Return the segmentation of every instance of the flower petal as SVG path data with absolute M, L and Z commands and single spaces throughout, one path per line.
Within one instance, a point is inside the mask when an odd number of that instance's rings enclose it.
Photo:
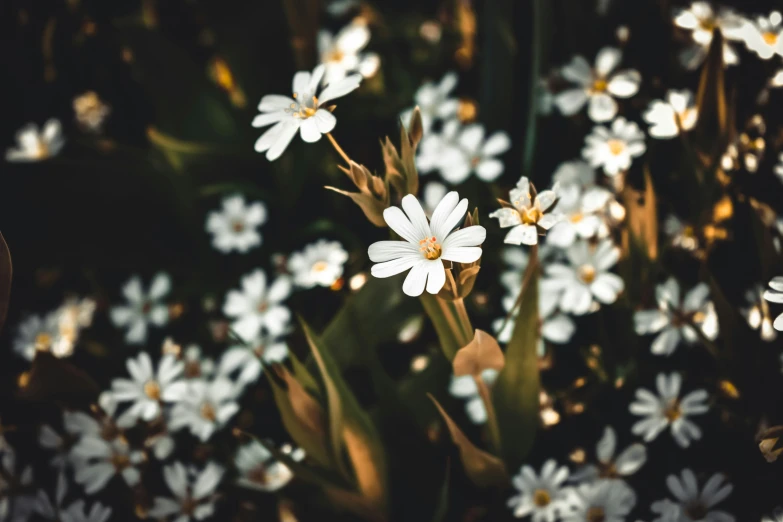
M 446 250 L 456 247 L 473 247 L 481 245 L 486 240 L 486 230 L 483 226 L 475 225 L 457 231 L 447 236 L 441 245 L 445 253 Z
M 412 267 L 403 284 L 403 291 L 406 295 L 414 297 L 420 296 L 424 291 L 429 270 L 429 261 L 420 259 Z
M 371 261 L 378 263 L 384 262 L 412 255 L 420 255 L 419 248 L 414 244 L 404 241 L 379 241 L 371 245 L 368 249 L 368 255 Z
M 383 278 L 394 276 L 411 268 L 423 259 L 417 254 L 404 257 L 373 265 L 371 269 L 371 273 L 374 277 Z

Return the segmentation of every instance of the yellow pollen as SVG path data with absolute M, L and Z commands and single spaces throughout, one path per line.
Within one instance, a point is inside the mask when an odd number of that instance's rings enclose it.
M 533 225 L 537 223 L 543 217 L 543 213 L 538 207 L 534 206 L 521 213 L 522 223 L 529 225 Z
M 161 390 L 159 385 L 155 380 L 150 380 L 145 383 L 143 387 L 144 393 L 151 399 L 156 400 L 160 400 L 161 396 Z
M 306 119 L 315 115 L 318 109 L 318 100 L 316 96 L 312 96 L 312 107 L 309 107 L 301 103 L 292 103 L 290 106 L 290 110 L 294 118 Z M 297 98 L 297 94 L 295 92 L 292 97 Z
M 441 245 L 437 243 L 437 240 L 435 236 L 431 236 L 433 237 L 423 239 L 419 242 L 420 250 L 428 260 L 434 260 L 440 258 L 442 251 Z
M 48 147 L 44 141 L 38 139 L 36 145 L 35 151 L 32 156 L 37 159 L 44 159 L 49 157 L 49 151 Z
M 668 406 L 664 412 L 664 415 L 670 423 L 682 417 L 682 412 L 680 406 L 679 401 L 675 399 L 670 402 Z
M 573 223 L 578 223 L 582 221 L 584 219 L 584 215 L 581 213 L 576 213 L 570 217 L 570 221 Z
M 544 507 L 550 504 L 551 500 L 550 494 L 547 490 L 541 489 L 537 489 L 533 494 L 533 503 L 538 507 Z
M 591 284 L 595 279 L 597 274 L 595 268 L 591 265 L 583 265 L 578 268 L 577 272 L 579 277 L 583 282 L 587 284 Z
M 612 155 L 616 156 L 622 153 L 625 149 L 626 145 L 622 140 L 614 139 L 610 139 L 607 143 L 609 150 Z
M 600 93 L 606 91 L 607 87 L 608 87 L 608 83 L 605 79 L 601 78 L 598 78 L 593 82 L 592 87 L 592 91 L 596 93 Z
M 311 270 L 316 273 L 319 273 L 325 271 L 329 266 L 329 265 L 326 261 L 322 260 L 320 260 L 313 264 Z
M 41 351 L 47 351 L 51 348 L 52 342 L 52 337 L 47 333 L 39 333 L 35 338 L 35 342 L 34 342 L 36 350 Z
M 769 31 L 762 34 L 763 39 L 767 45 L 774 45 L 777 43 L 778 39 L 778 34 L 774 32 Z
M 200 413 L 203 418 L 211 422 L 215 422 L 216 418 L 216 412 L 214 407 L 209 403 L 203 403 L 200 409 Z
M 327 54 L 325 61 L 330 62 L 341 62 L 345 56 L 343 52 L 338 49 L 336 49 Z
M 606 518 L 605 512 L 602 507 L 595 506 L 588 509 L 586 515 L 586 522 L 604 522 Z

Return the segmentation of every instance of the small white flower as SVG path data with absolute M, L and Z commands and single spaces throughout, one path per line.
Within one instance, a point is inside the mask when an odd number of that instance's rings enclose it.
M 361 52 L 368 44 L 371 36 L 369 28 L 361 19 L 357 18 L 340 30 L 336 36 L 324 29 L 319 31 L 317 41 L 321 62 L 326 68 L 322 82 L 326 85 L 343 80 L 350 73 L 358 72 L 365 78 L 372 77 L 377 71 L 380 65 L 380 57 L 375 53 L 365 53 Z
M 531 185 L 527 177 L 523 176 L 517 184 L 515 188 L 510 191 L 510 204 L 491 213 L 489 217 L 498 219 L 500 228 L 514 227 L 505 236 L 504 243 L 520 245 L 518 244 L 534 245 L 538 243 L 539 228 L 543 230 L 548 230 L 558 222 L 559 216 L 553 212 L 554 206 L 557 201 L 559 189 L 557 183 L 551 189 L 536 194 L 531 191 Z
M 136 468 L 144 459 L 143 451 L 131 450 L 124 438 L 119 437 L 110 442 L 98 437 L 87 436 L 82 438 L 72 449 L 72 460 L 75 470 L 75 480 L 84 487 L 86 493 L 92 494 L 103 489 L 112 477 L 119 474 L 130 487 L 134 486 L 140 481 L 140 471 Z
M 67 410 L 63 412 L 63 425 L 65 429 L 69 434 L 78 438 L 86 436 L 102 437 L 108 440 L 112 439 L 120 432 L 115 424 L 113 417 L 116 412 L 117 404 L 111 391 L 104 391 L 99 397 L 98 402 L 101 408 L 102 412 L 98 419 L 83 412 L 78 411 L 72 412 Z
M 635 443 L 629 446 L 615 457 L 617 441 L 616 434 L 612 427 L 607 426 L 602 437 L 597 443 L 596 448 L 597 465 L 589 464 L 584 466 L 571 476 L 571 481 L 592 481 L 600 478 L 611 479 L 629 476 L 637 472 L 645 463 L 647 459 L 646 447 L 640 443 Z
M 172 408 L 169 418 L 169 428 L 174 431 L 187 427 L 194 436 L 206 443 L 215 431 L 225 425 L 236 413 L 239 409 L 239 405 L 235 402 L 238 390 L 230 380 L 219 377 L 211 381 L 197 380 L 188 382 L 186 388 Z
M 35 123 L 30 123 L 21 128 L 16 134 L 17 147 L 6 149 L 6 160 L 10 162 L 30 162 L 41 161 L 57 155 L 65 143 L 60 122 L 56 119 L 50 119 L 44 125 L 43 129 L 40 133 Z
M 271 453 L 260 443 L 255 440 L 240 447 L 234 459 L 234 463 L 240 475 L 236 481 L 238 485 L 248 488 L 266 492 L 275 491 L 285 486 L 293 477 L 291 470 L 284 464 L 274 459 Z M 294 450 L 289 447 L 283 447 L 281 452 L 288 448 L 288 452 L 293 460 L 298 461 L 304 458 L 304 452 L 300 449 Z
M 416 106 L 420 109 L 424 135 L 428 133 L 435 120 L 446 120 L 456 115 L 459 107 L 459 99 L 449 97 L 457 84 L 458 80 L 457 73 L 449 72 L 443 77 L 439 83 L 427 82 L 421 85 L 414 97 Z M 403 123 L 407 125 L 413 112 L 414 108 L 410 108 L 403 112 L 400 117 Z
M 618 48 L 606 47 L 599 51 L 593 69 L 583 56 L 574 56 L 569 64 L 561 68 L 561 74 L 565 79 L 577 84 L 578 88 L 568 89 L 557 95 L 555 99 L 555 103 L 563 114 L 568 116 L 578 113 L 589 100 L 588 115 L 593 122 L 603 122 L 611 120 L 616 116 L 618 109 L 617 104 L 613 97 L 620 98 L 629 98 L 638 92 L 641 81 L 641 76 L 637 70 L 626 70 L 612 73 L 622 60 L 622 53 Z
M 581 194 L 590 189 L 596 187 L 596 175 L 594 169 L 583 160 L 574 160 L 561 163 L 553 174 L 553 182 L 557 184 L 559 188 L 558 193 L 558 205 L 564 205 L 569 208 L 579 205 Z
M 79 299 L 73 298 L 68 298 L 63 305 L 54 312 L 57 320 L 59 335 L 58 339 L 54 344 L 52 351 L 55 356 L 62 357 L 67 356 L 72 354 L 75 345 L 79 338 L 82 329 L 89 327 L 92 323 L 93 316 L 97 305 L 94 299 L 88 298 Z
M 201 473 L 189 472 L 181 462 L 175 462 L 168 466 L 164 467 L 163 474 L 167 485 L 173 494 L 173 498 L 161 497 L 155 497 L 153 506 L 149 510 L 149 516 L 167 520 L 171 516 L 177 522 L 188 522 L 192 519 L 197 520 L 203 520 L 214 515 L 214 505 L 217 497 L 216 490 L 224 474 L 224 469 L 216 463 L 209 462 Z
M 61 522 L 107 522 L 111 516 L 113 510 L 109 507 L 106 507 L 97 502 L 93 504 L 88 513 L 85 500 L 75 500 L 70 506 L 60 513 Z
M 17 333 L 14 339 L 14 349 L 18 355 L 30 361 L 33 360 L 37 351 L 42 351 L 51 352 L 54 345 L 59 336 L 59 331 L 57 321 L 57 317 L 53 314 L 49 314 L 44 317 L 36 315 L 32 315 L 23 320 L 18 326 Z
M 507 133 L 498 131 L 485 138 L 485 129 L 481 124 L 475 123 L 462 127 L 457 120 L 452 120 L 444 126 L 443 132 L 446 136 L 446 141 L 453 144 L 443 150 L 437 163 L 444 180 L 452 184 L 459 184 L 463 182 L 473 173 L 483 181 L 490 182 L 495 180 L 502 174 L 504 167 L 502 161 L 496 158 L 510 149 L 511 141 Z M 448 134 L 454 133 L 453 140 Z
M 609 235 L 609 227 L 604 217 L 607 207 L 613 198 L 611 192 L 601 187 L 594 186 L 579 194 L 577 201 L 571 205 L 564 204 L 563 198 L 558 203 L 558 210 L 562 219 L 547 233 L 547 242 L 560 248 L 569 248 L 579 239 L 603 239 Z
M 566 250 L 566 254 L 570 264 L 552 263 L 545 267 L 546 278 L 542 283 L 547 289 L 561 292 L 560 297 L 560 307 L 562 311 L 580 315 L 586 314 L 593 308 L 594 300 L 604 304 L 613 304 L 624 289 L 623 279 L 608 271 L 619 261 L 620 251 L 609 239 L 601 240 L 593 250 L 586 241 L 578 241 Z
M 576 487 L 574 510 L 563 515 L 563 522 L 624 522 L 636 503 L 636 496 L 634 492 L 624 481 L 617 479 L 604 479 L 591 483 L 582 484 Z
M 169 293 L 171 286 L 170 277 L 164 273 L 158 273 L 153 279 L 149 291 L 145 292 L 142 285 L 141 279 L 137 276 L 132 277 L 122 290 L 128 304 L 115 306 L 110 310 L 110 317 L 115 326 L 128 328 L 125 339 L 128 344 L 142 344 L 146 341 L 148 324 L 163 327 L 168 321 L 169 315 L 168 306 L 161 301 Z
M 481 226 L 472 226 L 452 232 L 463 220 L 468 206 L 467 199 L 459 200 L 458 192 L 450 192 L 440 201 L 429 222 L 417 198 L 410 194 L 402 198 L 402 209 L 393 206 L 384 211 L 385 222 L 405 241 L 380 241 L 369 246 L 368 253 L 370 260 L 376 263 L 371 270 L 372 275 L 379 278 L 389 277 L 410 270 L 403 284 L 404 294 L 411 296 L 420 296 L 425 290 L 436 295 L 444 286 L 446 279 L 444 260 L 459 263 L 471 263 L 478 260 L 482 253 L 480 246 L 486 238 L 486 230 Z
M 303 288 L 312 288 L 316 286 L 329 287 L 335 283 L 343 274 L 343 267 L 349 256 L 339 242 L 322 239 L 305 246 L 302 251 L 293 253 L 288 260 L 288 269 L 293 275 L 294 284 Z
M 646 122 L 650 124 L 649 133 L 653 138 L 666 139 L 676 137 L 682 131 L 689 131 L 696 125 L 698 117 L 698 110 L 695 105 L 693 93 L 689 90 L 668 90 L 665 101 L 657 100 L 650 102 L 648 109 L 643 115 Z
M 255 338 L 264 330 L 274 335 L 280 335 L 288 329 L 291 313 L 282 303 L 291 294 L 291 283 L 289 277 L 279 276 L 267 289 L 267 281 L 265 273 L 259 269 L 241 279 L 242 291 L 232 290 L 228 292 L 223 308 L 223 314 L 236 319 L 232 322 L 231 327 L 242 339 L 247 340 Z
M 558 468 L 555 460 L 551 459 L 545 462 L 539 475 L 528 465 L 522 466 L 520 473 L 512 478 L 513 486 L 521 493 L 510 498 L 507 504 L 513 511 L 515 518 L 521 518 L 531 514 L 533 522 L 555 522 L 561 516 L 567 513 L 574 496 L 573 488 L 562 486 L 568 477 L 568 469 L 564 466 Z
M 611 177 L 630 168 L 633 158 L 642 155 L 646 150 L 644 139 L 644 134 L 636 123 L 627 121 L 624 117 L 618 117 L 612 122 L 611 129 L 601 126 L 595 126 L 591 134 L 585 137 L 585 146 L 582 151 L 582 157 L 594 167 L 602 167 L 605 173 Z
M 118 402 L 131 402 L 130 407 L 117 419 L 117 424 L 122 427 L 129 427 L 134 425 L 137 420 L 152 421 L 161 414 L 162 401 L 170 402 L 179 400 L 185 391 L 185 382 L 180 379 L 185 365 L 172 355 L 164 355 L 161 359 L 156 372 L 153 368 L 152 361 L 147 353 L 141 352 L 136 359 L 129 358 L 126 363 L 127 369 L 132 379 L 120 378 L 112 380 L 112 398 Z
M 783 508 L 777 507 L 771 517 L 767 516 L 763 517 L 761 522 L 783 522 Z
M 745 21 L 728 9 L 723 9 L 716 15 L 709 3 L 704 1 L 691 2 L 690 8 L 675 10 L 674 25 L 691 32 L 691 37 L 694 43 L 680 53 L 680 62 L 687 68 L 692 70 L 697 68 L 704 60 L 711 43 L 714 29 L 719 27 L 724 38 L 723 47 L 723 61 L 725 66 L 736 65 L 739 61 L 738 55 L 728 40 L 743 39 Z
M 466 412 L 471 421 L 475 424 L 484 424 L 487 420 L 487 412 L 483 401 L 479 394 L 478 388 L 473 375 L 464 375 L 459 377 L 452 375 L 449 390 L 451 395 L 466 400 L 465 407 Z M 497 377 L 499 372 L 491 368 L 481 371 L 481 379 L 489 388 L 493 384 Z
M 771 290 L 769 289 L 764 292 L 763 297 L 766 300 L 775 303 L 783 303 L 783 276 L 777 276 L 772 279 L 769 284 Z M 779 331 L 783 331 L 783 314 L 780 314 L 775 320 L 773 324 L 774 328 Z
M 710 410 L 705 401 L 709 398 L 707 392 L 702 389 L 691 392 L 680 399 L 679 395 L 681 390 L 681 376 L 677 373 L 665 374 L 661 373 L 657 375 L 656 384 L 659 396 L 643 388 L 636 391 L 636 401 L 630 404 L 629 410 L 632 414 L 646 417 L 633 425 L 632 432 L 643 437 L 646 442 L 653 441 L 665 428 L 670 427 L 673 436 L 678 445 L 684 448 L 688 447 L 692 440 L 700 440 L 702 432 L 696 424 L 689 420 L 687 416 L 703 414 Z
M 331 132 L 336 124 L 336 119 L 331 111 L 334 107 L 326 106 L 327 102 L 346 95 L 358 88 L 362 79 L 361 74 L 354 74 L 328 85 L 318 94 L 319 87 L 327 66 L 320 64 L 312 72 L 300 71 L 294 75 L 292 87 L 293 97 L 278 95 L 267 95 L 262 98 L 258 108 L 261 113 L 252 121 L 252 126 L 258 128 L 274 124 L 259 137 L 255 144 L 256 153 L 266 152 L 266 156 L 269 161 L 277 159 L 285 150 L 298 130 L 304 142 L 318 142 L 322 135 Z
M 780 11 L 773 11 L 767 16 L 758 16 L 755 21 L 748 21 L 745 26 L 743 33 L 744 40 L 748 49 L 756 52 L 761 59 L 767 60 L 771 58 L 775 55 L 783 56 L 783 16 Z
M 652 512 L 662 515 L 651 522 L 735 522 L 735 517 L 727 512 L 711 509 L 724 500 L 731 494 L 733 487 L 730 483 L 724 483 L 725 477 L 720 474 L 714 474 L 709 478 L 700 493 L 695 473 L 687 468 L 682 471 L 680 476 L 669 475 L 666 480 L 666 484 L 676 501 L 665 500 L 654 502 L 651 507 Z
M 748 324 L 752 329 L 760 331 L 761 339 L 768 342 L 774 341 L 777 337 L 777 333 L 773 326 L 771 315 L 766 301 L 764 298 L 764 289 L 760 284 L 746 290 L 745 297 L 748 306 L 740 309 Z
M 261 246 L 262 241 L 262 235 L 257 231 L 257 227 L 265 223 L 267 219 L 267 212 L 266 207 L 261 201 L 246 205 L 244 198 L 240 194 L 223 199 L 221 211 L 209 212 L 206 223 L 206 230 L 213 235 L 213 246 L 218 250 L 224 253 L 228 253 L 233 250 L 244 253 L 255 247 Z
M 286 343 L 268 334 L 262 334 L 246 344 L 240 344 L 233 346 L 226 351 L 221 358 L 218 371 L 220 375 L 228 376 L 239 370 L 237 378 L 240 385 L 244 385 L 256 382 L 263 371 L 265 365 L 283 362 L 288 356 L 288 348 Z
M 658 303 L 658 309 L 637 311 L 634 315 L 635 331 L 640 335 L 660 332 L 651 345 L 651 353 L 658 355 L 671 355 L 682 340 L 692 345 L 700 339 L 695 328 L 699 328 L 704 336 L 710 340 L 716 339 L 719 332 L 717 317 L 713 303 L 708 300 L 709 288 L 705 283 L 700 283 L 692 289 L 681 300 L 679 283 L 673 278 L 669 278 L 666 282 L 656 287 L 656 299 Z
M 670 239 L 672 245 L 690 252 L 698 251 L 699 245 L 699 239 L 695 229 L 692 225 L 684 223 L 675 214 L 671 214 L 664 220 L 664 232 Z

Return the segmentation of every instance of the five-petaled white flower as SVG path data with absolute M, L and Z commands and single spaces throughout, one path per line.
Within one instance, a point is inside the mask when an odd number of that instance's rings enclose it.
M 459 99 L 449 97 L 457 84 L 458 78 L 456 72 L 448 72 L 439 83 L 426 82 L 420 86 L 414 96 L 415 102 L 421 113 L 422 125 L 426 136 L 435 120 L 446 120 L 456 115 L 459 107 Z M 410 108 L 403 112 L 400 117 L 403 124 L 407 125 L 413 112 L 414 108 Z
M 230 418 L 234 416 L 239 409 L 236 399 L 239 391 L 233 382 L 223 377 L 218 377 L 211 381 L 195 380 L 187 383 L 184 391 L 172 408 L 169 423 L 169 428 L 174 431 L 187 427 L 194 436 L 205 442 L 210 438 L 215 431 L 226 424 Z
M 119 474 L 129 486 L 135 486 L 139 481 L 141 475 L 137 467 L 144 459 L 143 452 L 131 449 L 124 437 L 118 437 L 110 441 L 94 436 L 86 436 L 81 438 L 71 451 L 72 461 L 75 469 L 74 479 L 84 487 L 86 493 L 92 494 L 103 489 L 112 477 Z
M 292 471 L 284 464 L 275 459 L 269 450 L 256 440 L 239 447 L 233 463 L 239 472 L 237 484 L 244 487 L 266 492 L 275 491 L 286 485 L 293 477 Z M 295 462 L 303 459 L 305 455 L 303 449 L 293 449 L 290 445 L 286 445 L 281 448 L 282 453 L 287 453 Z
M 303 288 L 312 288 L 317 285 L 327 287 L 332 285 L 343 275 L 343 266 L 348 259 L 348 255 L 339 242 L 322 239 L 305 246 L 301 252 L 296 252 L 290 256 L 287 266 L 293 277 L 294 284 Z
M 17 147 L 6 149 L 6 160 L 12 162 L 30 162 L 41 161 L 57 155 L 65 143 L 60 122 L 56 119 L 50 119 L 45 123 L 41 132 L 34 123 L 29 123 L 17 131 L 16 135 Z
M 668 90 L 665 101 L 653 100 L 649 105 L 648 110 L 642 115 L 650 127 L 648 131 L 651 137 L 662 139 L 674 138 L 682 131 L 689 131 L 696 125 L 698 118 L 698 110 L 695 106 L 693 93 L 689 90 Z
M 536 193 L 534 187 L 531 192 L 531 184 L 527 177 L 523 176 L 517 184 L 515 188 L 510 191 L 510 203 L 490 214 L 489 218 L 498 218 L 500 228 L 514 227 L 505 236 L 504 243 L 520 245 L 518 244 L 534 245 L 538 243 L 539 230 L 547 231 L 558 222 L 559 216 L 553 212 L 558 196 L 558 186 L 556 182 L 552 189 Z
M 212 245 L 218 250 L 224 253 L 228 253 L 233 250 L 243 253 L 262 244 L 262 235 L 257 231 L 257 227 L 265 223 L 267 219 L 267 211 L 265 205 L 261 202 L 246 204 L 243 196 L 235 195 L 222 200 L 222 210 L 210 212 L 205 225 L 206 230 L 213 235 Z
M 602 479 L 594 482 L 581 484 L 575 488 L 573 510 L 563 515 L 562 522 L 625 522 L 636 503 L 636 494 L 624 481 L 617 479 Z
M 680 53 L 680 61 L 684 67 L 692 70 L 697 68 L 704 60 L 713 38 L 713 32 L 716 28 L 720 30 L 724 38 L 723 45 L 723 58 L 724 66 L 736 65 L 739 61 L 738 55 L 728 40 L 742 39 L 745 31 L 745 20 L 728 9 L 721 9 L 720 13 L 715 12 L 707 1 L 696 1 L 691 3 L 690 8 L 681 8 L 674 11 L 674 25 L 691 32 L 692 44 Z
M 249 340 L 255 338 L 264 330 L 274 335 L 279 335 L 285 332 L 288 328 L 291 315 L 289 309 L 281 304 L 291 294 L 291 283 L 289 278 L 285 276 L 279 276 L 267 289 L 267 280 L 264 272 L 259 269 L 244 277 L 241 282 L 242 291 L 232 290 L 228 292 L 223 308 L 224 315 L 235 318 L 230 327 L 244 340 Z
M 656 287 L 657 310 L 647 310 L 637 311 L 634 316 L 635 330 L 640 335 L 660 332 L 651 345 L 651 352 L 658 355 L 671 355 L 682 340 L 692 345 L 699 340 L 698 328 L 707 339 L 712 340 L 717 338 L 719 331 L 717 316 L 712 302 L 708 300 L 709 288 L 705 283 L 698 284 L 681 299 L 679 283 L 673 278 L 669 278 L 666 282 Z
M 659 396 L 644 388 L 636 390 L 636 401 L 630 404 L 629 410 L 632 414 L 646 417 L 633 425 L 632 432 L 643 437 L 646 442 L 653 441 L 665 428 L 670 427 L 672 435 L 679 446 L 685 448 L 689 446 L 692 440 L 697 440 L 701 438 L 701 429 L 686 417 L 692 415 L 705 414 L 710 408 L 705 402 L 708 398 L 707 391 L 700 389 L 689 393 L 680 400 L 679 396 L 682 382 L 681 375 L 677 373 L 665 374 L 661 373 L 657 375 L 656 384 Z
M 379 68 L 381 58 L 375 53 L 361 52 L 369 42 L 371 34 L 367 25 L 362 19 L 358 18 L 342 28 L 335 36 L 325 29 L 319 30 L 317 42 L 321 61 L 326 68 L 322 82 L 327 85 L 345 79 L 349 73 L 358 72 L 365 78 L 373 76 Z
M 635 473 L 644 465 L 647 459 L 646 447 L 640 443 L 635 443 L 629 446 L 615 457 L 617 441 L 615 430 L 611 427 L 607 426 L 602 437 L 596 445 L 597 464 L 587 464 L 572 474 L 571 481 L 575 482 L 592 481 L 600 478 L 611 479 L 629 476 Z
M 257 108 L 262 114 L 257 115 L 251 125 L 257 128 L 274 124 L 259 137 L 255 144 L 255 150 L 260 153 L 265 152 L 268 160 L 273 161 L 281 155 L 298 131 L 305 142 L 317 142 L 321 136 L 332 131 L 336 124 L 336 119 L 332 112 L 333 107 L 324 105 L 328 102 L 348 94 L 358 88 L 362 79 L 361 74 L 354 74 L 328 85 L 318 94 L 319 86 L 325 71 L 325 65 L 320 64 L 312 72 L 300 71 L 295 74 L 293 80 L 293 97 L 278 95 L 265 95 Z
M 521 518 L 531 514 L 531 522 L 555 522 L 561 516 L 568 512 L 574 500 L 574 493 L 573 488 L 562 485 L 568 478 L 568 469 L 564 466 L 558 468 L 555 460 L 551 459 L 545 462 L 539 475 L 528 465 L 522 466 L 520 473 L 512 478 L 512 482 L 519 494 L 510 498 L 507 504 L 513 511 L 514 517 Z
M 579 238 L 585 239 L 604 238 L 609 235 L 609 228 L 605 218 L 605 212 L 613 198 L 611 191 L 595 185 L 595 172 L 588 164 L 582 161 L 569 161 L 560 165 L 553 175 L 553 179 L 559 185 L 557 210 L 561 217 L 560 221 L 547 233 L 547 243 L 562 248 L 568 248 Z
M 163 519 L 174 516 L 175 522 L 188 522 L 192 519 L 197 520 L 203 520 L 213 515 L 216 497 L 216 490 L 224 474 L 225 469 L 213 462 L 208 463 L 200 474 L 194 470 L 188 471 L 180 461 L 163 468 L 164 480 L 175 498 L 155 497 L 153 506 L 149 510 L 149 516 Z
M 463 127 L 458 120 L 451 120 L 444 125 L 442 139 L 447 145 L 437 152 L 437 165 L 444 180 L 452 184 L 458 184 L 463 182 L 474 172 L 479 179 L 487 182 L 494 181 L 502 174 L 504 167 L 502 161 L 496 158 L 510 149 L 511 141 L 507 133 L 501 131 L 497 131 L 487 138 L 484 127 L 477 122 Z M 431 144 L 431 139 L 426 142 Z
M 776 55 L 783 56 L 783 16 L 780 11 L 772 11 L 769 16 L 758 16 L 755 21 L 747 21 L 743 33 L 745 43 L 748 48 L 758 54 L 761 59 L 767 60 Z
M 381 278 L 389 277 L 410 270 L 403 284 L 403 292 L 410 296 L 420 296 L 425 290 L 436 295 L 444 286 L 446 279 L 444 261 L 460 263 L 471 263 L 478 260 L 482 253 L 480 246 L 486 238 L 486 230 L 481 226 L 476 225 L 452 232 L 461 222 L 469 206 L 467 199 L 459 200 L 458 192 L 449 192 L 438 205 L 429 221 L 416 197 L 410 194 L 402 198 L 402 207 L 389 207 L 384 212 L 384 218 L 389 227 L 405 241 L 382 241 L 372 244 L 368 250 L 369 259 L 375 263 L 370 270 L 373 276 Z
M 783 276 L 777 276 L 772 279 L 768 285 L 772 288 L 764 291 L 763 297 L 768 301 L 776 303 L 783 303 Z M 773 324 L 774 328 L 779 331 L 783 331 L 783 314 L 780 314 L 775 320 Z
M 742 313 L 750 327 L 755 330 L 759 330 L 761 339 L 768 342 L 773 341 L 777 338 L 777 332 L 774 328 L 768 304 L 764 298 L 764 288 L 760 285 L 756 285 L 746 291 L 745 298 L 747 306 L 741 309 Z
M 475 424 L 484 424 L 487 420 L 487 413 L 485 405 L 479 393 L 479 389 L 473 376 L 469 375 L 456 376 L 452 375 L 449 390 L 451 395 L 466 400 L 465 405 L 466 412 L 470 420 Z M 493 384 L 499 373 L 496 369 L 488 368 L 481 372 L 481 379 L 489 388 Z
M 566 79 L 578 85 L 578 87 L 565 90 L 556 96 L 555 103 L 563 114 L 569 116 L 578 112 L 589 100 L 588 113 L 591 120 L 595 122 L 607 122 L 616 116 L 618 109 L 617 104 L 613 97 L 626 98 L 633 96 L 638 92 L 641 81 L 641 76 L 637 70 L 624 70 L 612 74 L 622 59 L 622 53 L 618 48 L 606 47 L 598 52 L 595 63 L 595 67 L 591 68 L 586 59 L 581 56 L 574 56 L 569 64 L 561 68 L 561 75 Z
M 652 522 L 734 522 L 736 517 L 724 511 L 711 509 L 724 500 L 731 494 L 733 487 L 729 482 L 724 483 L 725 477 L 720 474 L 713 474 L 707 481 L 700 492 L 697 479 L 692 470 L 685 468 L 679 476 L 669 475 L 666 480 L 666 484 L 676 501 L 665 500 L 654 502 L 651 507 L 652 512 L 661 515 Z
M 643 132 L 635 122 L 630 122 L 622 117 L 618 117 L 611 123 L 611 129 L 603 126 L 595 126 L 592 131 L 585 139 L 585 146 L 582 151 L 582 157 L 594 167 L 602 167 L 605 173 L 611 177 L 630 168 L 633 158 L 642 155 L 646 150 Z
M 146 341 L 148 324 L 159 326 L 164 326 L 169 318 L 168 306 L 161 301 L 169 293 L 171 286 L 170 277 L 164 273 L 158 273 L 154 278 L 148 292 L 144 291 L 140 277 L 136 276 L 132 277 L 124 287 L 122 291 L 128 303 L 127 305 L 120 305 L 112 307 L 110 314 L 111 319 L 115 326 L 128 328 L 125 339 L 128 344 L 142 344 Z
M 243 385 L 255 382 L 261 374 L 265 365 L 283 362 L 288 356 L 288 348 L 286 343 L 267 333 L 263 333 L 245 344 L 240 344 L 233 346 L 226 351 L 221 358 L 218 371 L 220 375 L 231 375 L 239 369 L 237 378 L 238 384 Z

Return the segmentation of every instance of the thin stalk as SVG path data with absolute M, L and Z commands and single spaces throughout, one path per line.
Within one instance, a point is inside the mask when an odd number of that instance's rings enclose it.
M 507 314 L 498 332 L 502 332 L 506 327 L 508 322 L 517 310 L 521 304 L 523 290 L 527 285 L 534 271 L 538 269 L 538 244 L 532 245 L 528 264 L 525 268 L 523 274 L 524 274 L 522 284 L 516 300 L 513 306 Z M 533 268 L 530 267 L 535 264 Z
M 350 158 L 347 154 L 340 146 L 332 135 L 331 133 L 326 133 L 326 135 L 332 145 L 345 162 L 350 166 L 351 162 Z
M 487 423 L 490 439 L 494 454 L 500 454 L 500 447 L 501 441 L 498 423 L 496 413 L 491 398 L 489 389 L 479 374 L 472 377 L 476 383 L 479 394 L 485 406 L 487 413 Z

